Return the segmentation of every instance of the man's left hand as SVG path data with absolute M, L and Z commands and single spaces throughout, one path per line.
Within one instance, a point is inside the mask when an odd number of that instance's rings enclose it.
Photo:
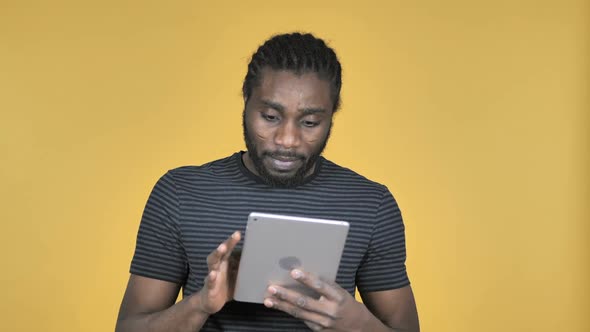
M 363 304 L 356 301 L 354 297 L 336 283 L 324 281 L 312 274 L 296 269 L 291 271 L 291 275 L 294 279 L 312 289 L 321 295 L 318 300 L 295 291 L 274 285 L 269 286 L 268 290 L 269 294 L 264 302 L 265 306 L 283 311 L 305 322 L 314 331 L 326 330 L 333 331 L 362 331 L 364 326 L 371 314 Z

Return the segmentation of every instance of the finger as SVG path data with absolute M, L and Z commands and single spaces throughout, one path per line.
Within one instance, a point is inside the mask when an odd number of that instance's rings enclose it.
M 329 300 L 337 301 L 338 303 L 344 300 L 343 294 L 343 290 L 340 286 L 335 283 L 330 283 L 325 281 L 321 279 L 317 276 L 311 273 L 305 272 L 299 269 L 295 269 L 291 271 L 291 275 L 294 279 L 312 289 L 318 293 L 324 296 Z
M 266 298 L 264 301 L 264 305 L 269 308 L 273 308 L 284 312 L 298 319 L 300 319 L 316 327 L 324 327 L 329 326 L 331 320 L 327 317 L 315 312 L 306 310 L 305 308 L 301 308 L 283 300 L 275 298 Z M 319 330 L 322 328 L 314 329 L 315 330 Z
M 228 259 L 233 251 L 235 247 L 239 242 L 241 239 L 241 232 L 239 231 L 235 231 L 224 243 L 226 246 L 227 250 L 223 258 L 224 259 Z
M 221 287 L 219 272 L 217 271 L 211 271 L 207 276 L 206 280 L 205 281 L 205 288 L 206 286 L 208 296 L 213 297 L 217 296 L 217 295 L 221 290 L 220 285 Z
M 267 295 L 271 301 L 276 299 L 290 304 L 295 307 L 298 307 L 306 310 L 311 311 L 325 315 L 330 311 L 330 304 L 326 302 L 320 302 L 308 296 L 302 294 L 296 291 L 291 290 L 277 286 L 272 285 L 267 288 Z
M 208 255 L 207 260 L 207 264 L 210 271 L 219 269 L 219 266 L 222 260 L 227 259 L 231 253 L 235 246 L 240 240 L 241 236 L 239 231 L 236 231 L 227 239 L 223 242 L 212 252 Z
M 210 290 L 214 288 L 216 284 L 217 276 L 217 272 L 215 271 L 210 271 L 204 281 L 204 287 Z
M 313 331 L 320 331 L 324 328 L 322 326 L 312 322 L 305 321 L 305 324 Z
M 223 243 L 222 243 L 212 252 L 207 256 L 207 263 L 209 271 L 217 270 L 219 267 L 219 265 L 223 256 L 226 252 L 227 250 L 227 246 Z

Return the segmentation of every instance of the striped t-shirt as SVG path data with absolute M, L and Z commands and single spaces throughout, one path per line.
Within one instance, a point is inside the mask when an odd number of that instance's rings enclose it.
M 386 187 L 365 178 L 322 157 L 318 159 L 314 172 L 302 185 L 294 188 L 271 188 L 245 167 L 241 158 L 243 152 L 238 152 L 229 157 L 198 166 L 181 167 L 167 172 L 156 184 L 147 202 L 138 232 L 136 247 L 130 270 L 131 274 L 182 284 L 184 297 L 201 290 L 207 272 L 206 257 L 235 230 L 245 231 L 248 214 L 252 212 L 281 214 L 347 221 L 350 227 L 337 275 L 336 282 L 353 295 L 356 286 L 361 293 L 400 288 L 409 284 L 405 266 L 406 253 L 403 221 L 396 202 Z M 284 313 L 256 304 L 231 301 L 209 319 L 200 331 L 310 331 L 303 322 Z

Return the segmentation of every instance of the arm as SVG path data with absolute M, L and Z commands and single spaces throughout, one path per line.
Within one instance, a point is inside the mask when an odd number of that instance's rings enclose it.
M 177 330 L 178 331 L 198 331 L 205 322 L 209 315 L 201 309 L 201 305 L 198 293 L 184 299 L 180 303 L 174 304 L 181 285 L 131 274 L 121 306 L 115 332 L 123 332 L 144 331 L 148 332 Z
M 406 331 L 417 332 L 420 330 L 418 316 L 415 301 L 411 287 L 410 285 L 398 289 L 375 292 L 361 293 L 361 297 L 368 310 L 383 324 L 395 331 Z
M 198 292 L 174 304 L 181 286 L 174 283 L 139 276 L 131 275 L 121 306 L 115 332 L 131 332 L 188 331 L 192 332 L 200 330 L 209 316 L 220 310 L 233 296 L 233 276 L 228 274 L 235 269 L 230 266 L 230 256 L 235 246 L 240 240 L 240 233 L 236 232 L 207 257 L 207 261 L 209 272 L 203 288 Z

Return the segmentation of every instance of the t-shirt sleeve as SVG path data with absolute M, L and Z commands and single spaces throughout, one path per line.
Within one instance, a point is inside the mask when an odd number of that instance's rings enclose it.
M 357 286 L 360 292 L 369 292 L 387 290 L 400 288 L 410 284 L 406 270 L 405 262 L 406 258 L 405 237 L 405 230 L 400 210 L 395 200 L 389 190 L 385 189 L 381 202 L 377 210 L 370 243 L 367 252 L 364 257 L 357 272 Z
M 187 261 L 185 251 L 181 241 L 179 225 L 179 201 L 173 175 L 168 171 L 156 184 L 149 197 L 144 210 L 138 232 L 135 251 L 131 264 L 130 273 L 142 276 L 182 284 L 186 281 L 187 270 Z

